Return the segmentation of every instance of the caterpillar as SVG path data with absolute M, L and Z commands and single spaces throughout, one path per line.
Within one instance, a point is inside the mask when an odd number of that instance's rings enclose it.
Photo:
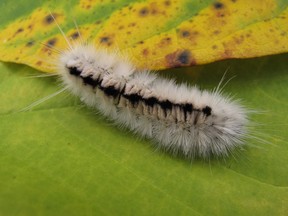
M 241 147 L 247 134 L 248 110 L 231 98 L 222 96 L 219 87 L 212 91 L 201 91 L 195 86 L 191 87 L 186 84 L 176 84 L 175 80 L 170 80 L 160 77 L 156 74 L 144 69 L 137 69 L 129 60 L 118 53 L 111 53 L 86 43 L 71 43 L 59 26 L 52 14 L 51 15 L 68 44 L 68 49 L 61 51 L 56 64 L 56 72 L 60 77 L 63 84 L 71 93 L 79 97 L 88 106 L 97 109 L 100 113 L 120 126 L 125 127 L 142 137 L 152 139 L 156 146 L 175 154 L 179 154 L 187 158 L 197 158 L 224 157 L 237 148 Z

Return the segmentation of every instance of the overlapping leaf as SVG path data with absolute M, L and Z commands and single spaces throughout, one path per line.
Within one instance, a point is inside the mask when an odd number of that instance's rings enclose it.
M 52 46 L 58 49 L 62 49 L 68 47 L 51 15 L 50 11 L 66 34 L 71 40 L 81 40 L 73 21 L 77 21 L 82 40 L 87 40 L 92 42 L 97 46 L 105 47 L 112 50 L 119 49 L 131 58 L 137 66 L 153 69 L 160 69 L 201 64 L 229 58 L 245 58 L 287 52 L 288 48 L 288 2 L 284 0 L 223 0 L 219 1 L 211 0 L 165 0 L 157 1 L 153 0 L 137 1 L 112 0 L 90 1 L 86 0 L 61 2 L 54 0 L 48 1 L 42 4 L 34 3 L 23 12 L 21 7 L 26 3 L 22 0 L 13 11 L 18 14 L 10 19 L 8 14 L 11 10 L 1 15 L 2 19 L 0 41 L 0 60 L 27 64 L 42 71 L 52 71 L 51 62 L 57 54 L 46 46 Z M 3 1 L 2 6 L 12 4 Z

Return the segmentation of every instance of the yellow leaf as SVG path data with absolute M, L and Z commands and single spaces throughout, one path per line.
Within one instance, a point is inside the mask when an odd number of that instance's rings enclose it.
M 67 48 L 65 40 L 53 19 L 52 14 L 69 39 L 77 41 L 81 40 L 93 42 L 96 47 L 104 47 L 112 51 L 116 49 L 128 55 L 139 68 L 162 69 L 208 63 L 219 60 L 233 58 L 246 58 L 288 52 L 288 1 L 282 0 L 223 0 L 219 1 L 209 0 L 205 1 L 197 0 L 149 0 L 141 1 L 101 0 L 95 1 L 84 0 L 68 3 L 57 3 L 57 7 L 55 7 L 57 1 L 53 0 L 36 8 L 32 8 L 24 15 L 19 17 L 19 19 L 8 22 L 1 27 L 0 44 L 0 60 L 26 64 L 45 72 L 53 71 L 53 62 L 57 59 L 58 51 Z M 72 19 L 77 21 L 81 39 Z M 48 47 L 54 47 L 54 51 Z

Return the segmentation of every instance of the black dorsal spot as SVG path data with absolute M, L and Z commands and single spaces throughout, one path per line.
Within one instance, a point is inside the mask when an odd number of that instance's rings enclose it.
M 151 98 L 144 99 L 146 105 L 151 106 L 151 107 L 155 105 L 153 104 L 155 104 L 158 102 L 157 98 L 153 97 L 149 97 Z
M 95 80 L 92 78 L 92 74 L 91 76 L 85 77 L 80 77 L 82 78 L 84 83 L 88 85 L 91 85 L 93 88 L 97 86 L 99 82 L 97 81 L 99 80 Z
M 167 110 L 171 110 L 172 108 L 172 104 L 173 106 L 172 102 L 168 101 L 170 100 L 166 100 L 164 101 L 160 101 L 159 104 L 160 105 L 162 109 Z
M 136 104 L 142 99 L 140 95 L 136 94 L 125 95 L 124 93 L 123 97 L 129 100 L 132 105 L 135 105 Z
M 108 86 L 110 87 L 105 87 L 103 88 L 102 86 L 103 91 L 107 96 L 111 96 L 115 97 L 119 95 L 119 90 L 116 89 L 112 86 Z
M 206 116 L 210 116 L 211 115 L 211 111 L 212 111 L 211 107 L 207 106 L 206 107 L 202 109 L 202 111 Z
M 191 104 L 187 104 L 189 103 L 183 105 L 183 109 L 185 113 L 188 112 L 188 113 L 192 113 L 193 109 L 193 105 Z
M 77 67 L 70 67 L 72 68 L 68 68 L 70 74 L 75 76 L 79 76 L 81 73 L 82 72 L 78 70 Z

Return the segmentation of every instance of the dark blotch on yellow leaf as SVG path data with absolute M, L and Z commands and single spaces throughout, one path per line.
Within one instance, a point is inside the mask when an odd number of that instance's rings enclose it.
M 191 65 L 195 65 L 196 64 L 195 59 L 193 59 L 191 54 L 189 50 L 185 50 L 181 51 L 177 51 L 173 53 L 166 55 L 165 58 L 169 68 L 185 66 Z
M 102 37 L 100 40 L 101 43 L 105 43 L 109 41 L 109 37 Z
M 97 25 L 101 24 L 102 22 L 102 20 L 98 20 L 94 23 Z
M 70 37 L 74 40 L 77 40 L 75 39 L 79 38 L 79 36 L 80 36 L 78 32 L 74 32 L 73 35 L 72 33 Z
M 185 30 L 181 32 L 181 36 L 184 37 L 189 37 L 190 36 L 190 32 L 186 30 Z
M 36 65 L 41 66 L 42 64 L 42 62 L 41 61 L 37 61 L 36 64 Z
M 163 38 L 160 42 L 159 44 L 158 42 L 158 47 L 160 48 L 167 47 L 171 42 L 171 38 L 170 37 L 167 37 Z
M 48 25 L 54 22 L 53 16 L 56 20 L 57 15 L 52 13 L 53 14 L 50 14 L 46 16 L 45 15 L 44 21 L 43 21 L 45 25 Z
M 164 5 L 166 6 L 170 6 L 171 5 L 171 1 L 170 0 L 166 0 L 165 2 L 164 0 Z
M 130 23 L 128 23 L 130 24 L 127 26 L 132 27 L 136 26 L 136 23 L 134 22 Z
M 35 42 L 32 40 L 26 43 L 27 48 L 28 47 L 29 47 L 33 46 Z
M 228 59 L 232 57 L 233 56 L 232 53 L 233 55 L 232 50 L 226 49 L 225 50 L 223 54 L 222 55 L 223 60 L 224 59 Z
M 184 51 L 181 53 L 180 54 L 177 59 L 177 61 L 181 62 L 180 63 L 185 65 L 189 63 L 190 57 L 190 53 L 187 49 L 186 51 Z
M 20 33 L 24 31 L 24 29 L 22 28 L 21 28 L 17 29 L 17 31 L 15 33 L 15 35 Z
M 53 38 L 49 40 L 48 39 L 47 45 L 50 46 L 54 46 L 56 44 L 57 40 L 57 38 Z
M 224 6 L 224 4 L 220 2 L 215 2 L 214 4 L 214 8 L 217 9 L 222 9 Z
M 108 46 L 112 45 L 112 39 L 111 38 L 107 36 L 104 36 L 100 38 L 100 43 L 103 44 L 107 45 Z
M 149 50 L 146 48 L 142 50 L 142 52 L 143 56 L 147 56 L 149 54 Z
M 149 12 L 148 8 L 145 7 L 143 8 L 139 11 L 139 15 L 142 17 L 146 16 L 150 13 Z

